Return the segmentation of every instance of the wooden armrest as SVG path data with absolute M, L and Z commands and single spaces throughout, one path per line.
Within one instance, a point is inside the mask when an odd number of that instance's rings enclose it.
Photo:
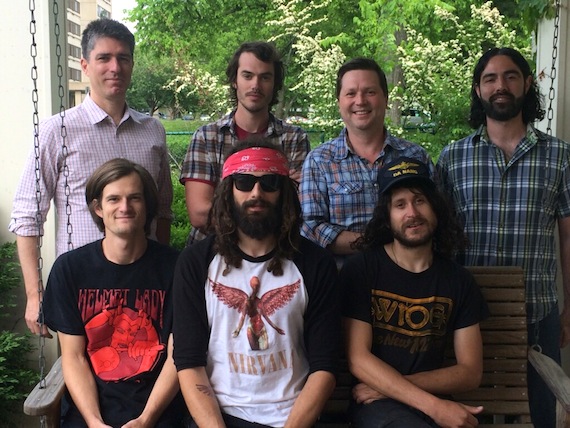
M 41 388 L 39 382 L 25 400 L 23 407 L 24 413 L 31 416 L 41 416 L 59 414 L 60 405 L 60 401 L 65 391 L 65 385 L 63 377 L 62 369 L 61 356 L 56 361 L 47 375 L 45 379 L 45 387 Z
M 567 412 L 570 411 L 570 379 L 559 365 L 549 357 L 529 347 L 528 354 L 528 358 L 530 362 L 555 396 L 557 400 Z

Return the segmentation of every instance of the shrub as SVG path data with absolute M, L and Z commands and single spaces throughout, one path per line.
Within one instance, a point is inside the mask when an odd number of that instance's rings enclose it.
M 180 250 L 185 247 L 187 238 L 191 229 L 191 224 L 190 226 L 185 201 L 185 187 L 178 182 L 178 173 L 173 170 L 172 176 L 173 186 L 173 198 L 172 209 L 174 217 L 171 226 L 171 232 L 170 245 L 175 248 Z
M 37 374 L 28 368 L 28 357 L 33 348 L 28 334 L 22 334 L 4 330 L 0 334 L 0 415 L 2 426 L 11 427 L 16 427 L 15 416 L 21 414 L 22 403 L 30 388 L 37 380 Z M 19 267 L 15 257 L 16 247 L 14 243 L 7 243 L 0 246 L 0 317 L 5 318 L 11 313 L 7 309 L 15 307 L 15 290 L 21 283 L 21 277 Z

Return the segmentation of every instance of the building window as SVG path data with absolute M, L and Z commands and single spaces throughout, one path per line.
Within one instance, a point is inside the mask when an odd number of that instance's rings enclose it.
M 80 2 L 76 0 L 71 0 L 69 5 L 69 9 L 79 14 L 80 12 Z
M 77 81 L 81 81 L 81 71 L 70 67 L 68 68 L 68 72 L 70 80 Z
M 79 36 L 81 35 L 81 30 L 80 25 L 68 20 L 67 23 L 67 29 L 69 33 Z
M 73 58 L 80 59 L 81 57 L 81 48 L 70 44 L 68 46 L 68 56 L 69 56 Z
M 111 13 L 107 10 L 98 5 L 97 8 L 97 16 L 100 18 L 111 18 Z

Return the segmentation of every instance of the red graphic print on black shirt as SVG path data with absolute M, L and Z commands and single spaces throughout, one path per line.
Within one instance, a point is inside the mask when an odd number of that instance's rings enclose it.
M 150 371 L 159 359 L 161 352 L 165 350 L 165 346 L 161 343 L 157 332 L 149 316 L 142 310 L 137 311 L 119 305 L 115 308 L 105 308 L 85 325 L 85 329 L 88 341 L 88 352 L 94 372 L 101 379 L 107 381 L 125 380 L 144 372 Z

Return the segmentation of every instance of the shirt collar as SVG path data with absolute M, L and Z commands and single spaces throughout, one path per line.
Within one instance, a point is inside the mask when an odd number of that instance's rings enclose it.
M 91 124 L 95 125 L 96 124 L 101 122 L 110 116 L 100 107 L 93 101 L 93 100 L 88 93 L 87 95 L 81 104 L 82 108 L 84 109 Z M 122 118 L 121 123 L 125 121 L 131 116 L 136 122 L 140 123 L 140 119 L 131 114 L 131 109 L 126 105 L 125 111 Z
M 486 125 L 481 125 L 478 129 L 473 136 L 472 140 L 472 144 L 475 145 L 480 142 L 487 143 L 487 145 L 490 141 L 488 134 Z M 538 143 L 540 137 L 530 122 L 527 126 L 526 134 L 524 138 L 527 141 L 532 145 Z
M 270 111 L 269 115 L 268 128 L 267 126 L 266 136 L 279 135 L 283 134 L 283 125 L 282 121 L 276 119 L 276 118 Z M 231 133 L 235 136 L 235 122 L 234 117 L 236 112 L 236 108 L 233 111 L 224 117 L 219 121 L 220 125 L 220 128 L 229 128 Z
M 342 129 L 338 139 L 342 140 L 342 144 L 337 145 L 337 149 L 334 157 L 338 160 L 341 160 L 347 158 L 349 154 L 355 155 L 354 151 L 350 147 L 348 143 L 347 136 L 347 129 L 346 127 Z M 386 148 L 389 147 L 396 150 L 400 149 L 401 150 L 405 148 L 403 141 L 395 137 L 384 127 L 384 133 L 385 137 L 384 144 L 382 151 L 386 151 Z

